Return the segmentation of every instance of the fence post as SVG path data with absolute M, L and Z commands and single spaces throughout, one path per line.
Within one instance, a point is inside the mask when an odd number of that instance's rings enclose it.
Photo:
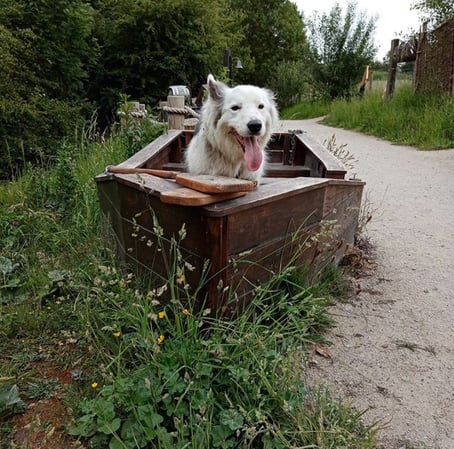
M 393 39 L 391 42 L 390 59 L 388 71 L 388 75 L 386 89 L 386 98 L 392 98 L 393 94 L 394 94 L 396 77 L 397 65 L 398 60 L 397 49 L 399 45 L 399 39 Z
M 168 119 L 169 129 L 184 129 L 184 122 L 185 116 L 184 112 L 172 112 L 168 111 Z M 185 96 L 168 96 L 167 99 L 168 103 L 168 107 L 178 109 L 184 111 L 185 101 Z

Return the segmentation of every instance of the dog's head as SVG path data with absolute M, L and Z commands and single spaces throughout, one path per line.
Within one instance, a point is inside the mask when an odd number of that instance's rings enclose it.
M 231 88 L 220 82 L 215 80 L 213 76 L 209 74 L 207 82 L 210 102 L 215 111 L 214 118 L 214 126 L 221 130 L 222 135 L 227 135 L 242 152 L 248 171 L 256 171 L 263 165 L 263 152 L 277 123 L 278 115 L 273 94 L 270 90 L 251 85 L 241 85 Z

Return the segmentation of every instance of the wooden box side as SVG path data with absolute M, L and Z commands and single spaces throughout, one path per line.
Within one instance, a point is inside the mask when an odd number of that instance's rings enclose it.
M 344 179 L 346 174 L 346 170 L 338 159 L 322 145 L 306 133 L 301 133 L 296 135 L 299 145 L 303 147 L 303 151 L 305 154 L 305 165 L 311 169 L 311 176 L 320 176 L 325 178 Z

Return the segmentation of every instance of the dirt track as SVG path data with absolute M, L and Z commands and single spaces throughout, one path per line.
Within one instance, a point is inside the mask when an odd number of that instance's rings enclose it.
M 336 305 L 332 311 L 336 316 L 337 326 L 329 331 L 328 338 L 335 344 L 330 348 L 331 358 L 319 357 L 315 368 L 310 369 L 310 380 L 327 386 L 359 409 L 369 409 L 364 418 L 369 422 L 380 420 L 385 427 L 380 433 L 380 439 L 385 449 L 404 449 L 424 447 L 431 449 L 454 449 L 454 150 L 423 152 L 410 147 L 393 145 L 377 138 L 321 125 L 315 120 L 283 121 L 280 130 L 302 129 L 321 142 L 335 134 L 337 144 L 348 144 L 347 148 L 357 159 L 353 172 L 367 183 L 365 196 L 375 214 L 366 232 L 375 248 L 377 266 L 372 276 L 359 280 L 361 291 L 353 301 Z

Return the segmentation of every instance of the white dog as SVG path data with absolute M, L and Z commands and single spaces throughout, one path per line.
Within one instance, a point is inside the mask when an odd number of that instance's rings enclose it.
M 222 83 L 215 80 L 213 76 L 209 75 L 207 80 L 208 86 L 208 97 L 202 107 L 200 123 L 186 151 L 186 163 L 189 172 L 199 174 L 208 174 L 240 178 L 259 182 L 265 167 L 265 149 L 273 130 L 277 126 L 278 116 L 273 93 L 269 90 L 250 85 L 241 85 L 231 88 Z

